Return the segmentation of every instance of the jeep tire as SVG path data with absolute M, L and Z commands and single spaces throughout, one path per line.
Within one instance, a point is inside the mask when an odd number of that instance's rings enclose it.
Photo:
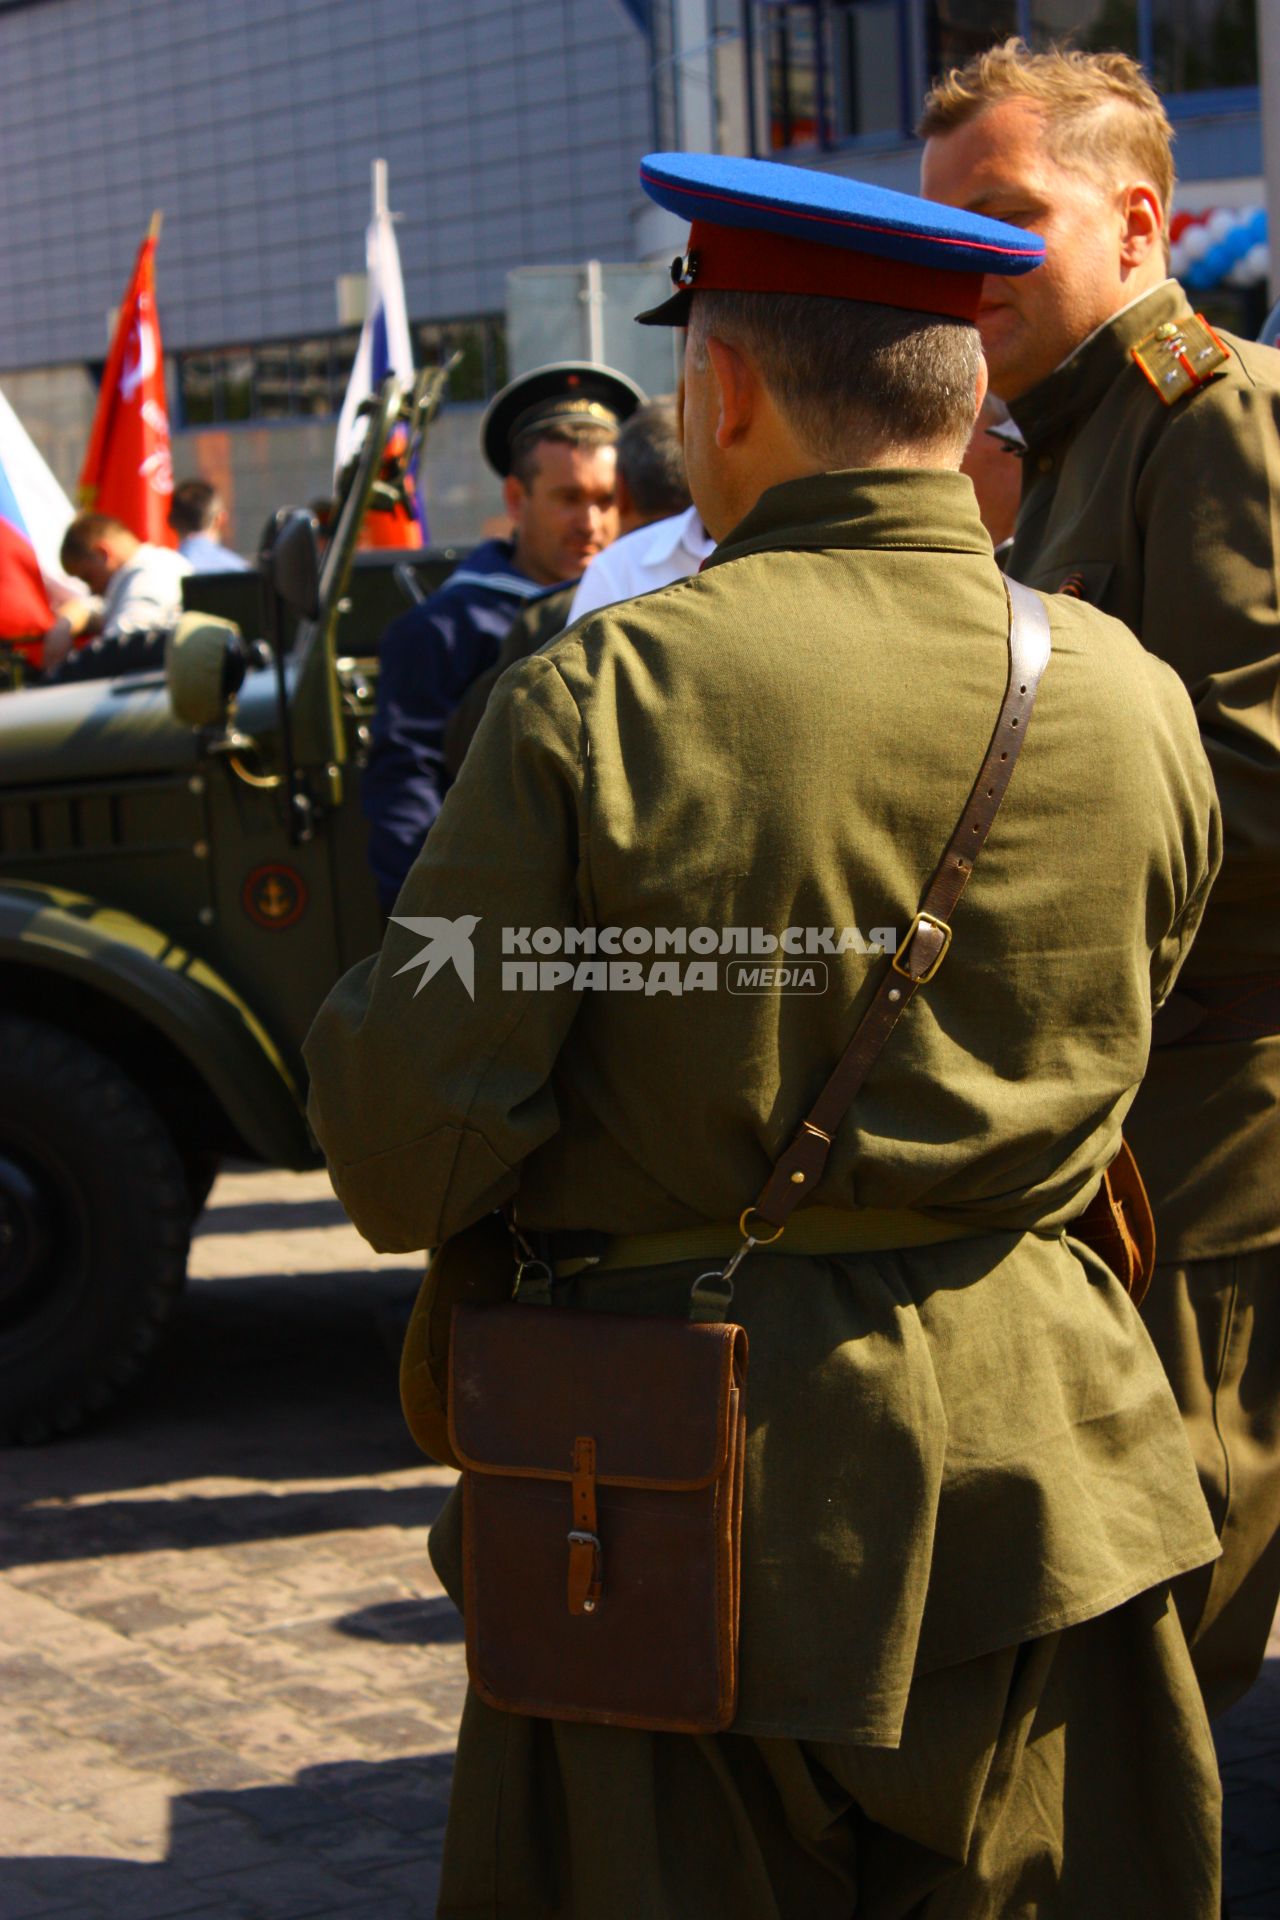
M 115 1399 L 140 1374 L 173 1311 L 185 1278 L 192 1200 L 182 1159 L 153 1105 L 118 1065 L 78 1038 L 34 1017 L 0 1013 L 0 1436 L 33 1443 L 70 1430 Z

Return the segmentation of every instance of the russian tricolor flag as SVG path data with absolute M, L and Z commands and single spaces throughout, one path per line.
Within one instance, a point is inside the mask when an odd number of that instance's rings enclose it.
M 53 625 L 55 616 L 49 593 L 62 600 L 69 591 L 85 592 L 64 576 L 58 558 L 62 538 L 73 515 L 70 503 L 4 396 L 0 392 L 0 639 L 11 642 L 34 641 Z M 38 659 L 38 647 L 26 650 Z
M 387 203 L 387 169 L 385 161 L 373 162 L 374 213 L 366 232 L 367 293 L 365 317 L 337 428 L 334 470 L 337 477 L 363 441 L 365 422 L 357 417 L 361 403 L 375 393 L 388 375 L 394 375 L 405 389 L 413 386 L 414 364 L 400 261 L 391 215 Z M 415 511 L 422 544 L 426 539 L 425 518 L 420 498 L 415 496 Z M 417 544 L 415 539 L 395 539 L 391 544 Z

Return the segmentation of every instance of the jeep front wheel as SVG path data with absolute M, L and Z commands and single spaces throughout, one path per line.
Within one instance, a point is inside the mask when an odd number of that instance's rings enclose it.
M 31 1443 L 70 1430 L 114 1399 L 140 1373 L 172 1312 L 184 1282 L 192 1205 L 182 1160 L 152 1104 L 116 1064 L 77 1038 L 33 1017 L 0 1014 L 0 1434 Z

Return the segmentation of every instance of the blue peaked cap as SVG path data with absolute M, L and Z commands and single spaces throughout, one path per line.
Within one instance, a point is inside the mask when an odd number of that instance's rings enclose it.
M 688 295 L 700 288 L 823 293 L 973 318 L 982 274 L 1019 275 L 1043 264 L 1045 248 L 1039 236 L 1001 222 L 840 175 L 765 161 L 694 153 L 656 153 L 642 160 L 639 177 L 648 196 L 692 224 L 689 252 L 672 267 L 677 300 L 640 318 L 679 324 L 687 312 Z M 682 313 L 667 312 L 678 302 Z

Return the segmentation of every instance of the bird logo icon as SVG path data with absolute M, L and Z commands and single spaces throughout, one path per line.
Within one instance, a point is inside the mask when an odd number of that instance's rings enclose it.
M 427 945 L 396 970 L 394 978 L 416 967 L 423 971 L 414 992 L 414 998 L 446 964 L 452 963 L 470 998 L 474 1001 L 474 982 L 475 960 L 472 937 L 481 916 L 465 915 L 455 920 L 436 917 L 411 917 L 391 916 L 393 923 L 402 926 L 427 941 Z

